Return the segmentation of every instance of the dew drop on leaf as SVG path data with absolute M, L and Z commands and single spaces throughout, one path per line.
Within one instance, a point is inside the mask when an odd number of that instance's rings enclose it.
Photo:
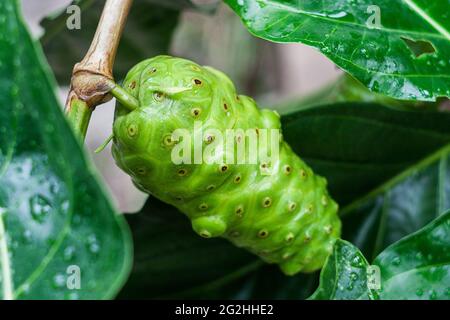
M 30 284 L 28 283 L 24 283 L 22 287 L 24 294 L 28 294 L 30 291 Z
M 52 208 L 49 201 L 43 196 L 38 194 L 30 198 L 29 202 L 31 214 L 33 219 L 38 222 L 40 223 L 44 222 Z
M 62 202 L 61 207 L 62 212 L 60 213 L 65 214 L 67 213 L 70 206 L 69 202 L 70 201 L 66 200 Z
M 363 266 L 363 262 L 360 256 L 359 255 L 355 255 L 352 259 L 351 261 L 351 265 L 354 267 L 359 268 Z
M 416 290 L 416 294 L 419 298 L 420 297 L 423 295 L 423 290 L 419 288 L 419 289 Z
M 429 295 L 429 299 L 431 300 L 435 300 L 437 297 L 436 291 L 432 290 L 430 290 Z
M 392 263 L 395 267 L 396 266 L 400 265 L 400 261 L 401 263 L 400 257 L 394 257 L 392 261 Z
M 23 241 L 26 243 L 31 243 L 32 238 L 32 234 L 30 230 L 25 230 L 23 233 Z
M 61 273 L 57 273 L 53 278 L 53 279 L 52 283 L 55 288 L 63 288 L 66 283 L 65 275 Z
M 96 236 L 93 234 L 88 237 L 87 246 L 88 249 L 90 253 L 94 254 L 98 254 L 99 253 L 101 248 Z
M 71 261 L 75 256 L 76 250 L 74 246 L 69 246 L 64 249 L 63 256 L 65 261 Z

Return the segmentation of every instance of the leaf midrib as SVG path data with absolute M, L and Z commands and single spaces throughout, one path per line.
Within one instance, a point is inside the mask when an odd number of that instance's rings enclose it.
M 313 118 L 314 120 L 318 118 L 329 118 L 349 121 L 350 120 L 356 123 L 363 124 L 369 124 L 381 127 L 382 129 L 390 128 L 398 130 L 401 130 L 405 132 L 422 133 L 431 137 L 448 139 L 450 138 L 450 134 L 446 133 L 408 126 L 403 124 L 393 123 L 387 123 L 377 119 L 368 119 L 368 118 L 352 114 L 353 115 L 327 114 L 320 114 L 312 113 L 310 114 L 303 114 L 301 118 L 303 120 L 307 118 Z M 287 125 L 297 121 L 297 118 L 294 118 L 290 121 L 286 121 L 285 124 Z M 286 116 L 290 116 L 293 114 L 286 114 Z
M 323 20 L 331 22 L 335 24 L 341 24 L 354 27 L 355 26 L 366 29 L 371 30 L 365 25 L 352 22 L 339 20 L 327 17 L 326 15 L 322 15 L 315 13 L 310 12 L 299 9 L 286 4 L 282 4 L 275 2 L 271 0 L 262 0 L 261 2 L 276 8 L 290 12 L 294 14 L 302 14 L 312 18 L 317 19 Z M 442 34 L 440 30 L 437 30 L 440 33 L 419 32 L 410 30 L 396 29 L 388 28 L 384 27 L 380 30 L 382 30 L 393 33 L 402 33 L 417 34 L 415 35 L 434 37 L 450 40 L 446 34 Z M 416 10 L 412 10 L 415 12 L 422 18 L 423 18 Z M 431 24 L 430 25 L 436 30 L 436 28 Z M 427 19 L 426 22 L 430 23 Z
M 383 194 L 393 187 L 395 185 L 406 179 L 414 173 L 438 161 L 443 157 L 450 153 L 450 144 L 447 144 L 442 148 L 437 151 L 424 159 L 418 163 L 413 165 L 402 172 L 396 176 L 386 182 L 373 190 L 361 198 L 359 198 L 343 208 L 340 212 L 340 218 L 344 217 L 352 213 L 353 210 L 362 204 Z
M 403 0 L 404 3 L 408 6 L 422 18 L 426 21 L 436 30 L 441 34 L 448 40 L 450 40 L 450 33 L 436 21 L 418 6 L 417 5 L 414 1 L 410 0 Z

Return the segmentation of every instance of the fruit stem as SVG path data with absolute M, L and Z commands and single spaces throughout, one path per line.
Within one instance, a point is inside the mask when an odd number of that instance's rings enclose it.
M 124 90 L 123 88 L 118 85 L 117 85 L 111 90 L 111 94 L 125 107 L 131 111 L 136 109 L 139 107 L 139 103 L 137 99 Z
M 67 118 L 72 127 L 75 132 L 75 134 L 83 140 L 86 135 L 88 126 L 93 110 L 93 109 L 88 106 L 86 102 L 76 98 L 75 97 L 71 103 L 71 107 L 70 112 L 67 113 Z
M 112 75 L 112 71 L 118 46 L 126 21 L 133 0 L 107 0 L 104 7 L 98 26 L 90 47 L 83 60 L 75 65 L 73 71 L 71 85 L 68 97 L 66 101 L 66 110 L 67 116 L 77 134 L 81 137 L 84 142 L 91 115 L 95 107 L 108 101 L 112 98 L 110 92 L 116 88 Z

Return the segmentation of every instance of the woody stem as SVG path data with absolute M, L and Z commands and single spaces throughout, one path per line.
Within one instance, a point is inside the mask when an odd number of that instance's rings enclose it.
M 115 58 L 120 40 L 132 2 L 132 0 L 107 0 L 104 7 L 96 32 L 89 49 L 83 60 L 75 65 L 72 73 L 72 77 L 70 89 L 66 102 L 66 113 L 70 123 L 81 140 L 85 139 L 91 115 L 95 107 L 112 99 L 110 93 L 116 86 L 113 80 L 112 71 Z

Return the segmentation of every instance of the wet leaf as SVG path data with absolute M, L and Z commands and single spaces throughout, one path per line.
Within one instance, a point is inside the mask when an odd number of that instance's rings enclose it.
M 373 264 L 379 266 L 381 270 L 381 284 L 380 299 L 401 299 L 450 300 L 450 212 L 447 212 L 419 231 L 403 239 L 392 245 L 385 250 L 374 260 Z
M 351 244 L 342 240 L 338 240 L 335 244 L 333 251 L 327 262 L 321 272 L 320 279 L 320 285 L 313 295 L 309 299 L 316 300 L 349 300 L 374 299 L 372 292 L 367 287 L 367 272 L 369 265 L 365 258 L 359 250 Z
M 352 75 L 373 91 L 385 94 L 395 98 L 413 100 L 434 101 L 437 97 L 450 96 L 450 20 L 448 14 L 450 6 L 450 0 L 444 0 L 431 3 L 427 0 L 408 0 L 402 1 L 380 0 L 342 0 L 318 1 L 296 0 L 224 0 L 240 16 L 250 32 L 257 36 L 271 41 L 284 43 L 298 42 L 315 47 L 339 66 Z
M 150 196 L 140 213 L 127 215 L 127 219 L 131 227 L 135 245 L 135 259 L 131 277 L 118 298 L 124 299 L 137 298 L 222 298 L 227 295 L 225 288 L 235 281 L 242 283 L 242 278 L 262 265 L 258 258 L 234 246 L 224 239 L 210 239 L 206 241 L 193 232 L 189 221 L 183 214 L 173 207 Z M 234 294 L 234 290 L 230 290 L 230 295 Z
M 320 285 L 316 292 L 312 295 L 310 299 L 333 299 L 337 300 L 348 299 L 387 299 L 391 300 L 418 299 L 432 300 L 436 299 L 445 300 L 449 299 L 450 269 L 450 212 L 447 212 L 417 232 L 404 238 L 385 249 L 373 262 L 371 267 L 367 262 L 362 254 L 356 247 L 349 243 L 341 240 L 336 242 L 334 252 L 329 258 L 321 273 Z
M 116 213 L 102 187 L 95 178 L 95 171 L 85 157 L 82 149 L 66 121 L 54 93 L 54 84 L 48 74 L 48 67 L 43 60 L 42 52 L 33 42 L 24 26 L 20 16 L 17 1 L 5 0 L 0 3 L 0 202 L 0 298 L 7 299 L 105 299 L 114 297 L 127 278 L 131 262 L 131 238 L 124 218 Z

